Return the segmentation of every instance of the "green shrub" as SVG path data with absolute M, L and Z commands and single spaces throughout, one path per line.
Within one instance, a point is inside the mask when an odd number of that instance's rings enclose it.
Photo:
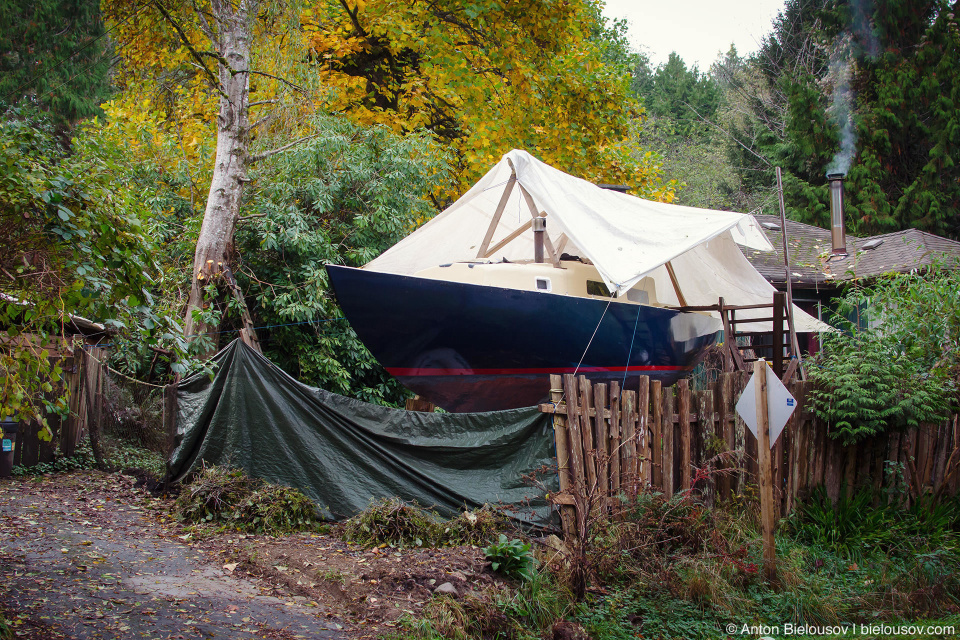
M 536 561 L 533 555 L 530 544 L 518 539 L 508 539 L 506 535 L 500 533 L 498 541 L 483 550 L 487 559 L 491 561 L 491 569 L 512 578 L 517 578 L 527 581 L 532 580 L 536 566 Z
M 257 533 L 277 534 L 316 530 L 320 524 L 320 515 L 316 505 L 298 490 L 280 485 L 272 485 L 258 479 L 249 478 L 240 470 L 214 466 L 206 466 L 183 489 L 175 502 L 175 511 L 181 521 L 201 525 L 215 525 L 234 530 Z
M 841 332 L 823 334 L 822 350 L 808 362 L 808 370 L 815 387 L 811 395 L 816 413 L 832 426 L 831 436 L 848 445 L 889 429 L 915 427 L 924 422 L 934 422 L 945 418 L 958 402 L 956 381 L 960 375 L 960 310 L 956 293 L 960 284 L 960 276 L 952 264 L 949 269 L 935 264 L 926 274 L 895 274 L 880 278 L 868 286 L 857 284 L 847 292 L 834 319 Z

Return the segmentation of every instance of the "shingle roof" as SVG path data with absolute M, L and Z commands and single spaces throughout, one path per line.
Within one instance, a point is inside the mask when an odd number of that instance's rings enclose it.
M 787 219 L 786 225 L 792 280 L 795 285 L 814 285 L 872 277 L 891 272 L 904 272 L 931 265 L 936 260 L 960 260 L 960 243 L 929 233 L 912 229 L 863 238 L 846 235 L 848 257 L 842 258 L 831 257 L 831 231 Z M 779 215 L 755 215 L 776 251 L 764 252 L 742 247 L 745 256 L 766 279 L 775 285 L 785 282 L 785 276 Z M 863 249 L 864 244 L 881 242 L 872 249 Z

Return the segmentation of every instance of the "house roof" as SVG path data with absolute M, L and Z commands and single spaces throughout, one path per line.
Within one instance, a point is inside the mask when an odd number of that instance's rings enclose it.
M 844 257 L 831 257 L 831 234 L 828 230 L 787 219 L 786 226 L 792 281 L 794 285 L 816 286 L 862 278 L 868 278 L 894 272 L 906 272 L 931 265 L 936 261 L 960 260 L 960 243 L 923 231 L 911 229 L 862 238 L 846 235 L 848 255 Z M 766 279 L 775 285 L 785 283 L 782 235 L 779 216 L 755 215 L 774 247 L 775 252 L 763 252 L 741 246 L 745 256 Z

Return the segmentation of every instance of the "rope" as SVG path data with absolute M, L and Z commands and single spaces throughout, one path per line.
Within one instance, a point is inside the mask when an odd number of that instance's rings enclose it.
M 157 385 L 141 381 L 131 377 L 116 370 L 92 355 L 89 350 L 84 349 L 88 357 L 92 359 L 112 373 L 125 379 L 145 386 L 160 389 L 164 389 L 167 385 Z
M 596 326 L 575 370 L 573 374 L 575 377 L 581 365 L 587 353 L 598 330 L 613 299 L 614 298 L 610 297 L 602 315 Z
M 642 309 L 642 305 L 638 305 L 638 311 L 634 329 L 631 337 L 631 341 L 627 356 L 627 360 L 624 369 L 623 379 L 621 383 L 621 388 L 625 387 L 625 382 L 627 375 L 635 339 L 637 329 Z

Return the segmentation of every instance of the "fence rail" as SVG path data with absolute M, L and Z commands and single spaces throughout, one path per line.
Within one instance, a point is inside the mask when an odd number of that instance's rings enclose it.
M 617 381 L 596 385 L 583 376 L 551 376 L 551 402 L 540 406 L 542 412 L 554 414 L 560 492 L 550 497 L 560 508 L 565 532 L 575 534 L 588 513 L 613 512 L 618 496 L 634 497 L 640 490 L 659 490 L 669 497 L 682 490 L 696 490 L 708 506 L 748 492 L 757 479 L 757 440 L 736 413 L 734 406 L 750 376 L 747 372 L 723 373 L 709 390 L 692 390 L 687 379 L 665 389 L 657 381 L 641 376 L 638 390 L 622 390 Z M 847 447 L 829 436 L 829 427 L 814 414 L 809 398 L 810 382 L 794 380 L 788 386 L 798 405 L 772 452 L 776 510 L 781 516 L 791 512 L 799 500 L 820 485 L 835 502 L 843 491 L 851 493 L 861 488 L 905 490 L 908 502 L 926 493 L 939 496 L 956 494 L 960 483 L 960 426 L 956 414 L 940 424 L 927 424 L 907 431 L 884 433 Z

